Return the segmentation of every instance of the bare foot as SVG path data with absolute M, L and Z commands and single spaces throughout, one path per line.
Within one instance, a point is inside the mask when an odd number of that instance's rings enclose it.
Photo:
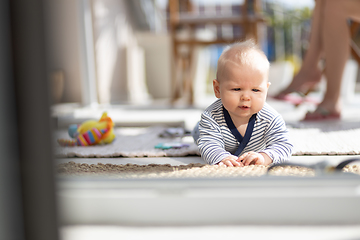
M 276 97 L 276 98 L 280 99 L 284 98 L 287 94 L 294 92 L 298 92 L 302 95 L 306 95 L 320 82 L 322 74 L 321 70 L 319 68 L 315 68 L 312 71 L 302 70 L 293 78 L 293 80 L 288 87 L 280 92 Z
M 323 101 L 323 102 L 319 104 L 314 112 L 308 112 L 305 117 L 304 120 L 304 121 L 321 120 L 331 120 L 340 119 L 341 117 L 341 111 L 340 104 L 338 103 L 333 103 L 329 101 Z
M 303 120 L 304 121 L 309 121 L 328 120 L 338 120 L 341 118 L 341 114 L 338 112 L 334 112 L 329 110 L 322 107 L 318 107 L 314 112 L 308 112 Z

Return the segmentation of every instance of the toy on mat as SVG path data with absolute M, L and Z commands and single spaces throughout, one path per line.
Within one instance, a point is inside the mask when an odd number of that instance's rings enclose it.
M 177 142 L 170 142 L 168 143 L 160 143 L 154 146 L 154 148 L 159 149 L 165 150 L 170 149 L 179 149 L 185 147 L 189 147 L 190 145 L 185 143 Z
M 62 146 L 85 146 L 101 144 L 106 144 L 110 143 L 114 140 L 115 136 L 113 129 L 114 125 L 111 118 L 107 116 L 105 111 L 99 121 L 91 120 L 86 121 L 79 125 L 74 124 L 69 126 L 68 131 L 70 137 L 75 138 L 74 140 L 58 139 L 58 143 Z

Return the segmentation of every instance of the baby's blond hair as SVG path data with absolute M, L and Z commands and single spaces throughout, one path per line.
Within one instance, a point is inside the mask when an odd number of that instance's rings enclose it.
M 254 41 L 255 40 L 250 39 L 242 42 L 235 43 L 225 48 L 218 60 L 216 78 L 219 82 L 219 77 L 221 76 L 223 71 L 226 64 L 230 62 L 236 64 L 236 65 L 247 66 L 260 71 L 268 71 L 270 64 L 265 54 Z

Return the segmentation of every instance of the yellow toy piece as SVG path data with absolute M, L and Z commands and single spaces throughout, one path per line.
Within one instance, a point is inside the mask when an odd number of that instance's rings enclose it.
M 99 121 L 90 120 L 83 122 L 80 126 L 76 125 L 71 125 L 68 130 L 69 134 L 72 138 L 76 138 L 76 140 L 69 140 L 59 139 L 58 141 L 61 146 L 85 146 L 101 144 L 107 144 L 112 142 L 115 138 L 114 129 L 113 131 L 114 124 L 111 118 L 107 114 L 105 111 Z
M 114 124 L 111 118 L 109 117 L 105 111 L 99 121 L 93 120 L 89 120 L 84 122 L 78 127 L 77 132 L 81 135 L 85 134 L 85 133 L 94 128 L 99 129 L 97 130 L 104 129 L 109 129 L 107 133 L 103 136 L 101 140 L 98 144 L 106 144 L 110 143 L 114 140 L 115 136 L 113 129 Z

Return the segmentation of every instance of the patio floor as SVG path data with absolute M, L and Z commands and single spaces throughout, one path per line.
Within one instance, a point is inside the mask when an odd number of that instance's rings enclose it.
M 54 113 L 54 122 L 58 128 L 67 128 L 68 125 L 74 123 L 80 123 L 88 119 L 96 119 L 101 115 L 103 111 L 107 111 L 109 116 L 113 119 L 116 127 L 141 127 L 159 125 L 163 125 L 171 127 L 183 127 L 187 130 L 191 131 L 200 118 L 203 109 L 211 103 L 215 98 L 209 97 L 202 105 L 189 108 L 185 107 L 163 105 L 141 106 L 135 106 L 117 105 L 105 107 L 87 108 L 83 108 L 71 105 L 57 107 Z M 306 103 L 296 107 L 288 103 L 268 98 L 267 102 L 277 110 L 283 117 L 286 123 L 290 126 L 302 125 L 301 120 L 307 111 L 312 111 L 316 106 Z M 190 157 L 180 158 L 163 157 L 159 158 L 126 158 L 122 159 L 121 163 L 147 164 L 154 163 L 175 165 L 193 163 L 204 163 L 200 157 Z M 360 94 L 357 94 L 355 100 L 351 103 L 344 104 L 344 108 L 342 114 L 342 119 L 339 121 L 335 121 L 337 125 L 351 125 L 360 129 Z M 291 160 L 295 162 L 312 163 L 325 160 L 329 160 L 335 164 L 350 157 L 357 157 L 355 156 L 293 156 Z M 94 163 L 98 162 L 105 163 L 118 163 L 114 158 L 101 158 L 97 159 L 89 158 L 76 158 L 72 159 L 68 158 L 62 158 L 55 160 L 60 163 L 70 161 L 85 163 Z M 334 121 L 327 121 L 322 124 L 334 124 Z
M 228 238 L 236 236 L 246 239 L 260 239 L 273 236 L 279 239 L 360 239 L 360 225 L 347 224 L 323 225 L 306 225 L 302 226 L 286 225 L 279 226 L 265 225 L 218 225 L 214 224 L 210 226 L 198 226 L 194 227 L 184 226 L 147 226 L 106 224 L 98 225 L 65 225 L 60 228 L 60 235 L 62 240 L 67 240 L 118 239 L 159 239 L 182 239 L 186 238 L 193 239 L 209 239 Z M 87 119 L 99 117 L 104 110 L 111 116 L 117 127 L 164 125 L 169 126 L 179 126 L 191 130 L 200 117 L 202 111 L 213 99 L 209 98 L 203 105 L 189 108 L 185 107 L 173 107 L 161 105 L 154 106 L 114 106 L 90 108 L 79 108 L 75 106 L 59 106 L 55 109 L 53 118 L 57 128 L 65 128 L 71 123 L 80 123 Z M 268 99 L 269 104 L 281 113 L 287 124 L 299 124 L 301 119 L 308 110 L 313 110 L 315 106 L 308 104 L 304 104 L 296 108 L 290 104 Z M 120 163 L 147 164 L 152 163 L 178 165 L 193 163 L 204 163 L 200 157 L 161 157 L 159 158 L 124 158 Z M 360 124 L 360 95 L 358 94 L 354 102 L 345 104 L 342 115 L 341 124 Z M 326 160 L 335 165 L 339 162 L 351 158 L 360 157 L 356 155 L 338 156 L 327 156 L 292 156 L 291 162 L 310 164 Z M 116 158 L 61 158 L 56 160 L 56 164 L 72 161 L 82 163 L 94 164 L 99 162 L 104 163 L 119 164 Z

